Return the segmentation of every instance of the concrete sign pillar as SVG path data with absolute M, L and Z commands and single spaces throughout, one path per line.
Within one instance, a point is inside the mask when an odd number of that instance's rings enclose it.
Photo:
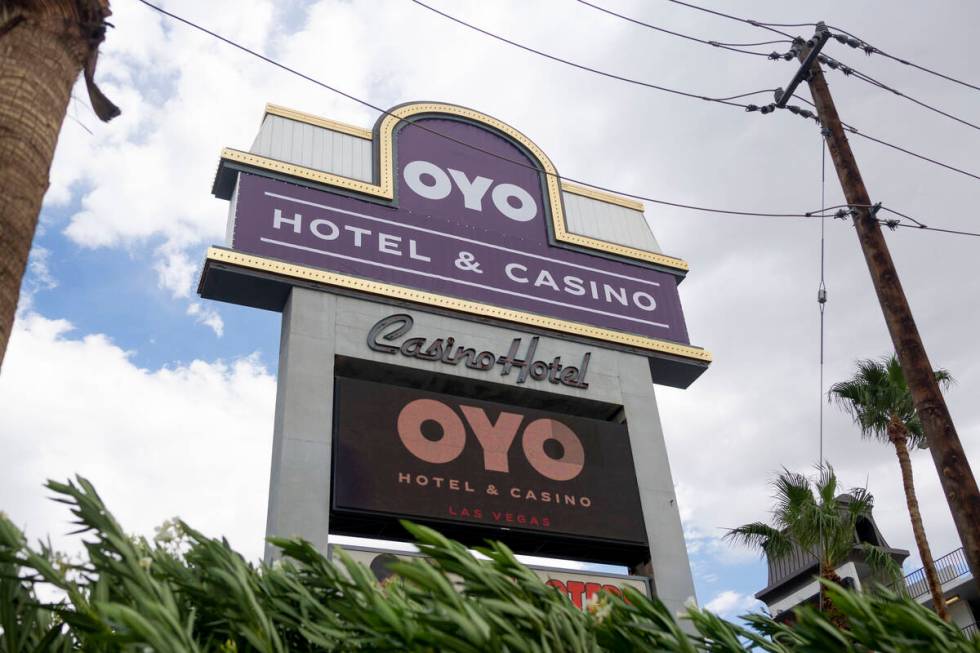
M 328 543 L 335 341 L 333 323 L 337 297 L 326 293 L 296 287 L 292 292 L 283 312 L 274 429 L 273 450 L 267 526 L 267 536 L 302 536 L 325 553 Z M 266 543 L 266 559 L 271 560 L 277 549 Z
M 649 548 L 649 564 L 643 572 L 652 577 L 654 592 L 672 611 L 682 611 L 684 603 L 695 596 L 649 365 L 643 356 L 456 318 L 337 295 L 301 287 L 293 287 L 283 317 L 267 536 L 302 536 L 326 553 L 330 527 L 331 451 L 335 362 L 337 356 L 446 374 L 473 381 L 501 383 L 517 387 L 517 375 L 500 376 L 495 370 L 484 371 L 417 360 L 369 349 L 366 336 L 374 324 L 393 313 L 406 313 L 414 317 L 413 335 L 454 334 L 458 342 L 492 351 L 504 349 L 515 337 L 539 335 L 538 356 L 544 361 L 560 355 L 566 361 L 580 361 L 585 353 L 591 352 L 587 389 L 544 383 L 548 392 L 621 406 L 628 429 Z M 267 547 L 267 560 L 275 556 L 274 547 Z

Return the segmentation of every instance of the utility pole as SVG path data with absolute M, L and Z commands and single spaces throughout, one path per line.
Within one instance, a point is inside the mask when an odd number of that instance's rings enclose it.
M 807 79 L 820 123 L 847 202 L 851 206 L 854 225 L 895 350 L 910 389 L 917 412 L 975 583 L 980 589 L 980 492 L 931 366 L 888 248 L 873 206 L 817 58 L 810 56 L 810 51 L 821 47 L 830 34 L 821 22 L 813 39 L 800 47 L 797 54 L 803 66 L 793 81 Z M 789 89 L 777 98 L 778 106 L 784 106 L 793 90 Z

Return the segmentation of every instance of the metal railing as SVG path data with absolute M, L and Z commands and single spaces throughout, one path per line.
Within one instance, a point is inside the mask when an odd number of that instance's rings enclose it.
M 971 573 L 962 548 L 960 548 L 935 560 L 934 563 L 940 584 L 944 584 L 959 577 Z M 905 576 L 904 582 L 905 589 L 909 597 L 914 599 L 929 593 L 928 585 L 926 579 L 924 569 L 921 568 Z
M 961 629 L 961 630 L 967 637 L 972 638 L 977 638 L 980 633 L 980 628 L 977 623 L 973 623 L 966 626 Z

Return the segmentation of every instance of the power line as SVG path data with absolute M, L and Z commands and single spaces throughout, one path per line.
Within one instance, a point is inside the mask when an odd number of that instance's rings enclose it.
M 913 217 L 897 211 L 888 207 L 882 206 L 881 209 L 882 210 L 889 212 L 911 221 L 916 225 L 923 228 L 928 227 L 925 224 Z
M 980 86 L 959 79 L 886 52 L 848 31 L 832 25 L 827 25 L 828 28 L 841 33 L 832 35 L 836 40 L 853 48 L 860 49 L 869 55 L 876 54 L 954 83 L 975 90 L 980 90 Z M 775 26 L 794 27 L 817 26 L 817 23 L 786 24 L 772 23 L 759 23 L 758 26 L 763 27 Z
M 828 29 L 842 33 L 833 35 L 836 40 L 852 47 L 864 50 L 868 54 L 877 54 L 897 62 L 960 85 L 976 90 L 980 90 L 980 86 L 975 85 L 886 52 L 843 29 L 832 25 L 827 25 Z M 679 0 L 666 0 L 672 3 L 682 5 L 700 11 L 744 23 L 780 34 L 792 39 L 794 36 L 774 28 L 778 27 L 816 27 L 818 23 L 781 23 L 760 21 L 742 18 Z
M 776 29 L 768 24 L 758 21 L 750 19 L 742 18 L 722 12 L 710 9 L 697 5 L 679 0 L 668 0 L 669 2 L 707 13 L 744 23 L 776 33 L 786 37 L 792 40 L 794 36 L 786 32 Z
M 934 231 L 951 234 L 975 237 L 980 237 L 980 233 L 928 226 L 922 222 L 911 216 L 883 205 L 880 209 L 886 211 L 905 219 L 909 220 L 915 224 L 906 224 L 896 220 L 881 220 L 880 222 L 893 230 L 897 227 L 912 228 L 922 230 Z
M 864 73 L 831 57 L 820 54 L 818 60 L 833 70 L 838 70 L 846 76 L 852 76 L 865 82 L 903 98 L 922 107 L 974 129 L 980 130 L 980 126 L 915 98 Z
M 911 151 L 901 147 L 869 135 L 860 131 L 853 127 L 844 126 L 849 132 L 863 138 L 896 150 L 916 158 L 929 162 L 933 164 L 972 178 L 980 181 L 980 176 L 948 164 L 946 164 L 926 156 Z
M 768 90 L 755 91 L 726 98 L 712 98 L 661 86 L 617 75 L 579 64 L 544 52 L 516 42 L 471 24 L 426 4 L 420 0 L 411 0 L 415 4 L 477 32 L 526 51 L 583 70 L 614 79 L 682 96 L 739 107 L 751 111 L 760 110 L 758 106 L 731 102 L 734 99 L 769 92 Z M 979 180 L 980 176 L 916 153 L 901 147 L 870 136 L 850 127 L 852 133 L 920 159 Z M 691 5 L 680 0 L 667 0 L 669 1 L 704 10 L 710 13 L 721 13 Z M 762 25 L 757 21 L 737 18 L 726 14 L 721 15 L 755 25 Z M 772 112 L 766 107 L 762 107 L 762 113 Z M 804 112 L 804 117 L 808 117 Z
M 738 95 L 726 97 L 727 98 L 718 98 L 721 100 L 729 100 L 752 96 L 754 95 L 767 94 L 774 93 L 777 89 L 764 89 L 757 91 L 750 92 Z
M 980 90 L 979 86 L 964 81 L 888 53 L 872 45 L 854 34 L 843 29 L 832 25 L 825 25 L 830 29 L 841 33 L 839 34 L 832 34 L 832 38 L 853 48 L 862 50 L 869 55 L 876 54 L 954 83 L 976 90 Z M 806 23 L 798 26 L 811 26 L 816 27 L 818 23 Z
M 654 204 L 703 212 L 738 216 L 784 218 L 803 218 L 814 217 L 813 214 L 742 211 L 699 206 L 665 200 L 618 190 L 569 177 L 559 176 L 531 165 L 478 147 L 414 122 L 406 120 L 395 115 L 388 110 L 299 71 L 180 16 L 166 10 L 146 0 L 137 0 L 147 7 L 255 57 L 263 61 L 361 105 L 427 132 L 460 145 L 515 165 L 534 170 L 540 173 L 614 194 Z
M 770 55 L 766 53 L 742 49 L 742 48 L 779 43 L 793 43 L 788 39 L 756 43 L 741 44 L 721 42 L 703 39 L 668 29 L 624 15 L 584 0 L 576 0 L 581 4 L 631 23 L 645 27 L 649 29 L 664 33 L 698 43 L 739 53 L 770 58 Z
M 868 54 L 877 54 L 907 66 L 915 68 L 919 70 L 962 86 L 976 90 L 980 90 L 980 86 L 972 84 L 902 58 L 888 53 L 868 43 L 862 39 L 847 31 L 831 25 L 827 25 L 828 28 L 842 33 L 842 35 L 833 35 L 833 38 L 851 47 L 862 50 Z
M 933 231 L 956 235 L 959 235 L 975 237 L 980 237 L 980 233 L 933 227 L 923 226 L 890 221 L 882 221 L 882 224 L 893 229 L 897 227 L 910 228 L 918 230 Z
M 980 233 L 970 232 L 929 226 L 912 216 L 901 212 L 884 205 L 851 205 L 846 204 L 823 208 L 818 211 L 809 212 L 804 215 L 821 219 L 822 224 L 824 218 L 831 217 L 838 219 L 845 219 L 857 215 L 856 209 L 860 208 L 873 209 L 877 211 L 886 211 L 910 221 L 914 224 L 907 224 L 895 219 L 876 219 L 880 224 L 893 230 L 898 227 L 911 228 L 922 230 L 933 231 L 957 235 L 972 236 L 980 237 Z M 832 216 L 826 213 L 834 209 L 838 209 Z M 823 270 L 821 270 L 821 283 L 823 283 Z M 823 223 L 821 229 L 821 237 L 823 240 Z M 826 179 L 822 175 L 822 182 Z
M 168 17 L 274 66 L 379 113 L 465 147 L 488 155 L 506 162 L 574 183 L 585 185 L 602 191 L 659 205 L 708 213 L 750 217 L 785 218 L 804 218 L 825 217 L 825 211 L 840 208 L 836 206 L 805 213 L 787 213 L 744 211 L 714 208 L 669 201 L 610 188 L 568 177 L 562 177 L 523 162 L 486 150 L 419 124 L 399 117 L 385 109 L 279 62 L 180 16 L 166 10 L 146 0 L 137 0 L 142 4 Z M 959 234 L 955 231 L 929 227 L 933 230 Z M 961 232 L 965 235 L 976 235 L 966 232 Z M 909 219 L 912 217 L 899 214 Z
M 608 78 L 680 96 L 737 107 L 745 109 L 747 105 L 730 101 L 729 99 L 712 97 L 663 86 L 619 75 L 574 62 L 545 52 L 512 40 L 467 22 L 457 17 L 435 8 L 418 0 L 410 0 L 416 4 L 432 12 L 467 28 L 504 43 L 559 63 Z M 756 91 L 731 97 L 741 97 L 768 91 Z
M 872 136 L 841 120 L 842 125 L 847 132 L 896 150 L 908 155 L 974 179 L 980 180 L 979 175 L 939 161 L 878 138 Z M 752 105 L 746 110 L 757 110 L 764 109 L 761 113 L 770 113 L 775 109 L 775 104 L 771 104 L 766 107 L 756 107 Z M 790 105 L 785 108 L 796 114 L 806 117 L 811 117 L 804 114 L 797 108 Z M 813 102 L 801 96 L 794 96 L 812 107 L 817 108 Z M 819 122 L 819 116 L 813 116 Z

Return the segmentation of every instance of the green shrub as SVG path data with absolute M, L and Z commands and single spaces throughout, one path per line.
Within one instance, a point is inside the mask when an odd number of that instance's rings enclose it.
M 48 486 L 75 516 L 86 553 L 74 562 L 43 544 L 30 548 L 22 532 L 0 513 L 0 653 L 56 651 L 259 652 L 358 650 L 476 651 L 749 651 L 980 651 L 980 645 L 914 602 L 892 595 L 863 595 L 832 587 L 829 595 L 850 621 L 850 631 L 837 630 L 815 610 L 799 609 L 793 630 L 761 614 L 745 615 L 740 626 L 693 607 L 686 613 L 687 631 L 663 605 L 627 588 L 625 600 L 606 594 L 592 610 L 583 612 L 521 564 L 507 547 L 495 542 L 480 550 L 489 560 L 478 560 L 464 547 L 427 528 L 405 523 L 428 559 L 397 563 L 393 580 L 379 584 L 369 570 L 341 554 L 339 563 L 329 561 L 309 543 L 298 539 L 273 539 L 283 558 L 272 565 L 249 563 L 223 540 L 208 538 L 179 520 L 166 522 L 152 542 L 127 536 L 85 478 L 63 484 L 49 481 Z M 461 588 L 448 581 L 448 574 L 460 578 Z

